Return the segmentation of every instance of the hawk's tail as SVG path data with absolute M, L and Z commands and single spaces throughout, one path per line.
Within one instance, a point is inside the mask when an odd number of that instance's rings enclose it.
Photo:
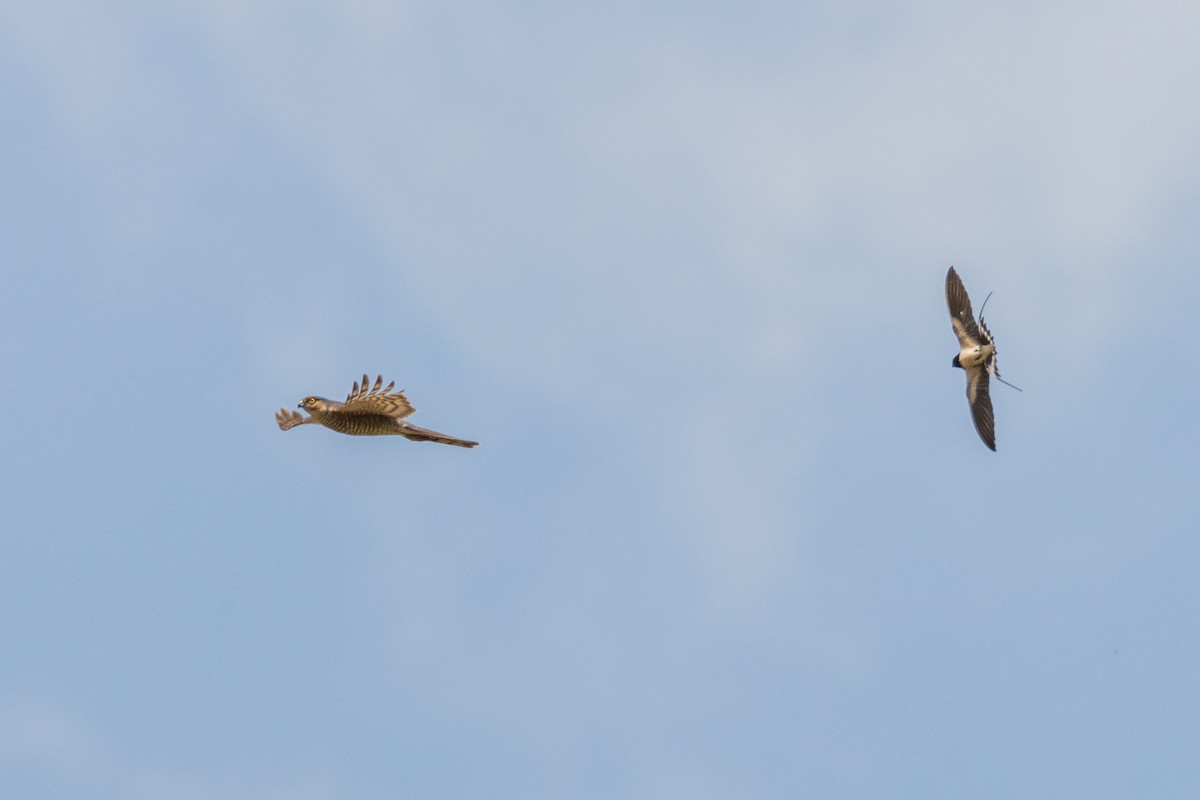
M 406 422 L 401 422 L 401 435 L 412 441 L 428 441 L 435 442 L 467 448 L 473 448 L 477 446 L 478 442 L 458 438 L 420 427 Z

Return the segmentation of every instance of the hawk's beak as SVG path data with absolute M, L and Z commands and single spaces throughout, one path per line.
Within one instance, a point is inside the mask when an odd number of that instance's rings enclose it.
M 302 408 L 303 406 L 303 404 L 302 403 L 298 403 L 297 406 L 297 408 Z

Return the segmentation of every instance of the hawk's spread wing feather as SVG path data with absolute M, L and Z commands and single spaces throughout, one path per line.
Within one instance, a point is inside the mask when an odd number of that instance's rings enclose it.
M 299 425 L 304 424 L 310 420 L 303 417 L 299 412 L 285 408 L 281 408 L 276 414 L 277 424 L 281 430 L 286 431 Z
M 351 415 L 382 415 L 398 420 L 411 415 L 415 410 L 402 391 L 392 391 L 395 381 L 390 382 L 387 387 L 382 389 L 382 376 L 378 376 L 373 386 L 369 384 L 368 378 L 364 373 L 361 385 L 356 381 L 344 404 L 337 407 L 333 413 Z

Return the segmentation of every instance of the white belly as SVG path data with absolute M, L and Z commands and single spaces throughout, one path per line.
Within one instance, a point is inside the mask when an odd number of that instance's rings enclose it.
M 959 356 L 959 361 L 964 368 L 971 368 L 982 364 L 995 353 L 995 345 L 987 344 L 967 347 L 961 350 Z

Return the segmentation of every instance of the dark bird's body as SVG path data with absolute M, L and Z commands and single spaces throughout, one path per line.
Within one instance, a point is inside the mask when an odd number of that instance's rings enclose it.
M 394 382 L 382 389 L 382 376 L 378 377 L 373 387 L 369 388 L 368 377 L 364 374 L 361 386 L 356 382 L 345 402 L 332 401 L 321 397 L 311 396 L 304 398 L 298 406 L 308 412 L 309 418 L 302 417 L 300 413 L 282 408 L 276 413 L 277 424 L 284 431 L 303 424 L 318 424 L 343 434 L 368 436 L 379 435 L 398 435 L 414 441 L 431 441 L 468 448 L 477 446 L 477 442 L 458 438 L 420 427 L 404 420 L 415 411 L 401 390 L 393 392 Z
M 952 366 L 964 369 L 967 379 L 967 396 L 974 425 L 981 439 L 989 449 L 996 451 L 993 410 L 989 390 L 990 375 L 1000 379 L 996 358 L 996 348 L 993 337 L 981 318 L 976 322 L 969 297 L 961 280 L 952 266 L 946 276 L 946 297 L 953 328 L 960 345 L 960 351 L 953 359 Z

